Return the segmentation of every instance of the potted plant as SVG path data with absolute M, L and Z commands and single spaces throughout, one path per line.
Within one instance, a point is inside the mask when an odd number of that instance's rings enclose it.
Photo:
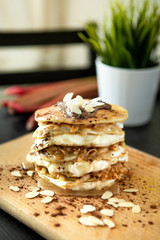
M 149 4 L 149 0 L 144 0 L 140 8 L 136 2 L 131 0 L 128 7 L 121 3 L 116 3 L 111 5 L 111 21 L 110 25 L 105 17 L 102 31 L 99 32 L 96 24 L 92 22 L 86 24 L 85 28 L 88 36 L 86 36 L 79 32 L 79 37 L 84 41 L 90 45 L 97 55 L 96 64 L 96 68 L 98 84 L 98 90 L 99 94 L 105 101 L 123 106 L 128 110 L 129 116 L 126 125 L 131 126 L 139 126 L 148 123 L 151 118 L 158 88 L 159 78 L 159 60 L 157 54 L 157 49 L 159 44 L 160 22 L 160 14 L 158 5 L 155 3 L 151 5 Z

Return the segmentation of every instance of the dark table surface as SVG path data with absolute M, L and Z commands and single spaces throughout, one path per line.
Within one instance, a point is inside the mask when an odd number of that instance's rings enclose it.
M 158 96 L 156 102 L 151 122 L 144 126 L 138 127 L 127 127 L 124 129 L 126 133 L 126 144 L 127 144 L 142 151 L 146 152 L 160 158 L 160 96 Z M 0 211 L 0 240 L 9 240 L 13 239 L 20 240 L 26 240 L 35 239 L 40 240 L 44 239 L 36 233 L 8 214 L 1 210 Z M 6 109 L 0 108 L 0 144 L 10 140 L 23 135 L 27 132 L 25 128 L 25 121 L 29 116 L 28 114 L 24 115 L 18 115 L 10 116 Z

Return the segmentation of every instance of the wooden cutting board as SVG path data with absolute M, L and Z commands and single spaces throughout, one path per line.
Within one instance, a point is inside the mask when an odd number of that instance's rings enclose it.
M 41 203 L 42 198 L 39 196 L 33 199 L 24 198 L 29 186 L 36 186 L 36 180 L 28 176 L 21 166 L 21 163 L 25 161 L 25 157 L 33 141 L 31 134 L 30 134 L 4 144 L 0 146 L 0 203 L 1 208 L 28 226 L 47 239 L 80 240 L 86 240 L 90 239 L 95 240 L 119 240 L 134 239 L 149 240 L 151 239 L 156 240 L 160 239 L 160 159 L 128 147 L 129 155 L 129 165 L 132 171 L 131 177 L 120 184 L 121 193 L 117 197 L 123 198 L 141 206 L 142 212 L 139 214 L 132 213 L 131 209 L 123 208 L 116 208 L 110 207 L 115 210 L 115 214 L 112 218 L 116 225 L 115 229 L 110 229 L 106 226 L 93 227 L 89 227 L 82 225 L 78 222 L 79 217 L 83 215 L 80 210 L 84 204 L 93 204 L 98 210 L 93 214 L 100 218 L 104 218 L 99 212 L 100 209 L 109 207 L 106 203 L 108 200 L 103 200 L 99 197 L 79 197 L 59 196 L 55 195 L 53 198 L 53 202 L 46 204 Z M 11 176 L 10 172 L 14 169 L 19 169 L 23 176 L 23 178 L 21 179 Z M 122 192 L 126 188 L 136 188 L 139 190 L 136 194 Z M 20 192 L 14 192 L 9 189 L 10 185 L 20 187 Z

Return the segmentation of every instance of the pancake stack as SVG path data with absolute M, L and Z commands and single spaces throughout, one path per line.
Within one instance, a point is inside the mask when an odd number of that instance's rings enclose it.
M 112 186 L 116 181 L 122 179 L 129 172 L 126 164 L 128 157 L 124 141 L 125 135 L 123 129 L 123 122 L 127 120 L 128 115 L 126 110 L 120 106 L 107 104 L 99 98 L 91 99 L 93 100 L 84 99 L 78 95 L 73 99 L 73 93 L 68 93 L 62 101 L 50 107 L 36 111 L 35 118 L 39 126 L 36 130 L 33 135 L 36 139 L 27 156 L 27 160 L 35 164 L 35 168 L 40 178 L 40 181 L 44 188 L 49 186 L 61 192 L 76 192 L 101 191 Z

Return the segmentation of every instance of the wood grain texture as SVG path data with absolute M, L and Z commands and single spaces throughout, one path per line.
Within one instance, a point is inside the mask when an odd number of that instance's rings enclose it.
M 86 197 L 54 196 L 52 203 L 46 204 L 41 203 L 42 198 L 39 196 L 33 199 L 24 198 L 29 186 L 36 186 L 36 176 L 32 178 L 28 176 L 21 166 L 21 163 L 25 161 L 25 157 L 33 141 L 31 134 L 29 134 L 7 143 L 0 145 L 0 204 L 1 208 L 28 226 L 47 239 L 65 239 L 88 240 L 88 239 L 97 240 L 107 239 L 114 240 L 124 240 L 131 239 L 149 240 L 151 239 L 158 240 L 160 235 L 160 159 L 128 147 L 129 155 L 129 166 L 132 172 L 131 177 L 120 183 L 121 194 L 117 197 L 123 198 L 141 206 L 142 210 L 141 214 L 135 214 L 131 212 L 131 209 L 121 208 L 116 209 L 109 207 L 115 210 L 115 214 L 112 219 L 116 224 L 116 228 L 111 230 L 107 227 L 87 227 L 82 225 L 77 221 L 81 214 L 80 209 L 85 204 L 93 204 L 97 209 L 96 213 L 103 219 L 104 217 L 98 211 L 103 208 L 108 208 L 107 201 L 97 197 Z M 19 169 L 23 176 L 21 179 L 13 177 L 10 173 L 13 168 Z M 136 194 L 128 193 L 124 193 L 123 189 L 132 187 L 139 190 Z M 10 185 L 15 185 L 20 187 L 20 192 L 14 192 L 9 189 Z

